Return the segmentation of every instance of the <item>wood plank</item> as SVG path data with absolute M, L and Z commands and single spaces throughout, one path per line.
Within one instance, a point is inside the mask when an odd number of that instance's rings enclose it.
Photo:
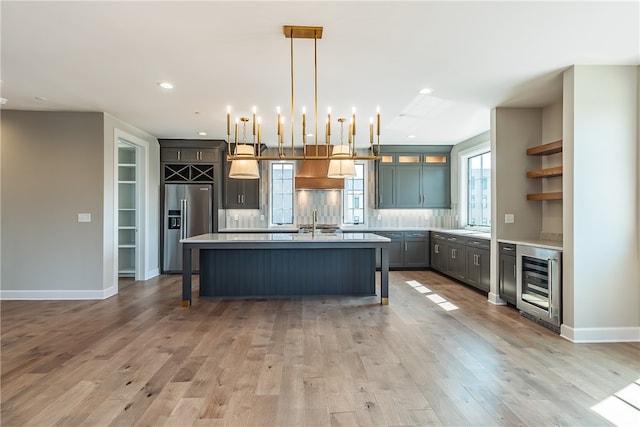
M 121 294 L 104 301 L 59 301 L 53 302 L 1 301 L 2 378 L 1 413 L 3 426 L 42 425 L 178 425 L 185 426 L 262 425 L 266 426 L 303 425 L 604 425 L 609 423 L 590 408 L 638 380 L 640 343 L 574 344 L 522 316 L 512 307 L 487 304 L 486 295 L 432 271 L 399 271 L 390 273 L 391 304 L 383 307 L 376 296 L 201 300 L 186 310 L 174 304 L 180 293 L 180 276 L 163 276 L 147 282 L 121 285 Z M 414 279 L 459 307 L 449 313 L 404 282 Z
M 562 176 L 563 172 L 563 166 L 559 166 L 557 167 L 548 168 L 542 169 L 533 170 L 527 172 L 527 178 L 547 178 L 551 177 Z
M 562 152 L 562 146 L 563 140 L 559 140 L 553 142 L 534 147 L 527 149 L 527 155 L 547 155 L 554 154 Z
M 539 193 L 527 194 L 527 200 L 535 200 L 539 201 L 548 200 L 562 200 L 563 196 L 563 192 L 552 192 L 548 193 Z

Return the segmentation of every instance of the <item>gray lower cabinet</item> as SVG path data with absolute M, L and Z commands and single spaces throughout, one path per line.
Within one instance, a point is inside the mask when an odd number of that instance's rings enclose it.
M 391 240 L 389 251 L 389 266 L 391 269 L 414 268 L 429 268 L 429 232 L 425 231 L 374 231 L 374 233 L 387 238 Z M 377 259 L 377 267 L 380 268 L 380 254 L 378 250 Z
M 467 240 L 466 255 L 466 282 L 484 291 L 489 292 L 490 288 L 490 258 L 489 241 L 485 239 L 475 239 L 469 238 Z
M 499 243 L 499 272 L 498 289 L 500 298 L 513 305 L 516 305 L 516 245 L 507 243 Z
M 466 273 L 466 254 L 465 239 L 457 236 L 447 236 L 447 242 L 446 273 L 452 277 L 464 281 Z
M 389 268 L 402 268 L 404 265 L 404 249 L 403 234 L 400 230 L 399 232 L 373 232 L 378 235 L 389 238 L 391 242 L 389 246 Z M 380 252 L 378 249 L 377 260 L 377 265 L 378 269 L 381 265 L 380 260 Z
M 429 267 L 429 254 L 430 250 L 429 245 L 429 233 L 416 231 L 414 232 L 410 232 L 404 231 L 404 246 L 405 251 L 404 256 L 404 266 L 408 268 L 425 268 Z
M 431 244 L 430 257 L 430 264 L 431 268 L 486 292 L 490 291 L 490 239 L 474 238 L 433 231 L 430 235 Z
M 239 179 L 229 178 L 229 174 L 231 162 L 227 161 L 223 161 L 224 165 L 224 173 L 223 204 L 225 209 L 259 209 L 260 194 L 259 191 L 259 179 Z

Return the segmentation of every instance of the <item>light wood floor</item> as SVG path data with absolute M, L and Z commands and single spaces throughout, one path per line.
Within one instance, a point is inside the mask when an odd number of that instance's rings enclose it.
M 432 272 L 391 272 L 390 306 L 379 306 L 379 297 L 228 300 L 198 300 L 188 310 L 181 307 L 180 276 L 164 276 L 145 282 L 122 282 L 119 295 L 103 301 L 5 301 L 1 303 L 1 426 L 89 425 L 208 426 L 377 426 L 453 425 L 458 426 L 531 425 L 611 425 L 590 408 L 638 379 L 640 375 L 640 344 L 574 344 L 522 317 L 511 307 L 489 305 L 484 294 Z M 459 308 L 447 311 L 404 282 L 414 279 Z

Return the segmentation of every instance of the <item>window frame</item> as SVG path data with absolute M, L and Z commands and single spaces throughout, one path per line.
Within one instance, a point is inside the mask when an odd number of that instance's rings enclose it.
M 363 161 L 355 161 L 355 165 L 362 168 L 362 179 L 363 183 L 362 198 L 361 205 L 362 203 L 362 217 L 357 224 L 345 222 L 347 207 L 346 199 L 347 195 L 347 181 L 354 178 L 345 178 L 345 187 L 342 191 L 341 204 L 342 204 L 341 221 L 342 225 L 347 226 L 356 227 L 365 225 L 368 214 L 368 196 L 367 198 L 368 190 L 368 171 L 367 164 Z
M 489 232 L 491 229 L 491 225 L 470 225 L 468 215 L 469 194 L 468 165 L 469 158 L 486 153 L 491 153 L 492 168 L 494 163 L 494 155 L 491 149 L 491 144 L 489 140 L 486 140 L 458 153 L 458 205 L 459 224 L 461 228 L 471 229 L 485 231 Z M 492 187 L 489 183 L 487 191 L 491 194 Z M 491 221 L 491 214 L 487 220 Z M 480 199 L 476 204 L 482 202 Z M 491 213 L 492 206 L 489 207 Z
M 295 185 L 296 163 L 292 161 L 273 161 L 269 163 L 268 171 L 269 169 L 269 228 L 290 228 L 295 225 L 296 213 L 296 196 Z M 273 198 L 275 193 L 273 190 L 273 168 L 277 165 L 291 165 L 292 169 L 292 179 L 291 183 L 292 195 L 292 223 L 276 223 L 274 220 L 274 207 Z

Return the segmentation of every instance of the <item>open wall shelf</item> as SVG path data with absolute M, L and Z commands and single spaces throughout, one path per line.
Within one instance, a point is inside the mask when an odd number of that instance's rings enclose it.
M 562 165 L 561 166 L 549 168 L 533 170 L 527 172 L 527 178 L 547 178 L 559 176 L 562 176 L 563 170 Z
M 526 150 L 527 155 L 534 156 L 542 156 L 556 154 L 562 152 L 562 140 L 558 140 L 553 142 L 530 148 Z M 556 167 L 545 168 L 533 170 L 527 172 L 527 177 L 535 179 L 540 178 L 548 178 L 562 176 L 563 172 L 563 168 L 561 165 Z M 539 193 L 527 194 L 527 200 L 562 200 L 563 197 L 562 192 L 550 192 L 548 193 Z
M 562 152 L 562 140 L 551 142 L 552 143 L 545 144 L 527 149 L 527 155 L 534 155 L 538 156 L 555 154 Z
M 555 192 L 551 193 L 538 193 L 528 194 L 527 196 L 527 200 L 562 200 L 563 196 L 563 192 Z

